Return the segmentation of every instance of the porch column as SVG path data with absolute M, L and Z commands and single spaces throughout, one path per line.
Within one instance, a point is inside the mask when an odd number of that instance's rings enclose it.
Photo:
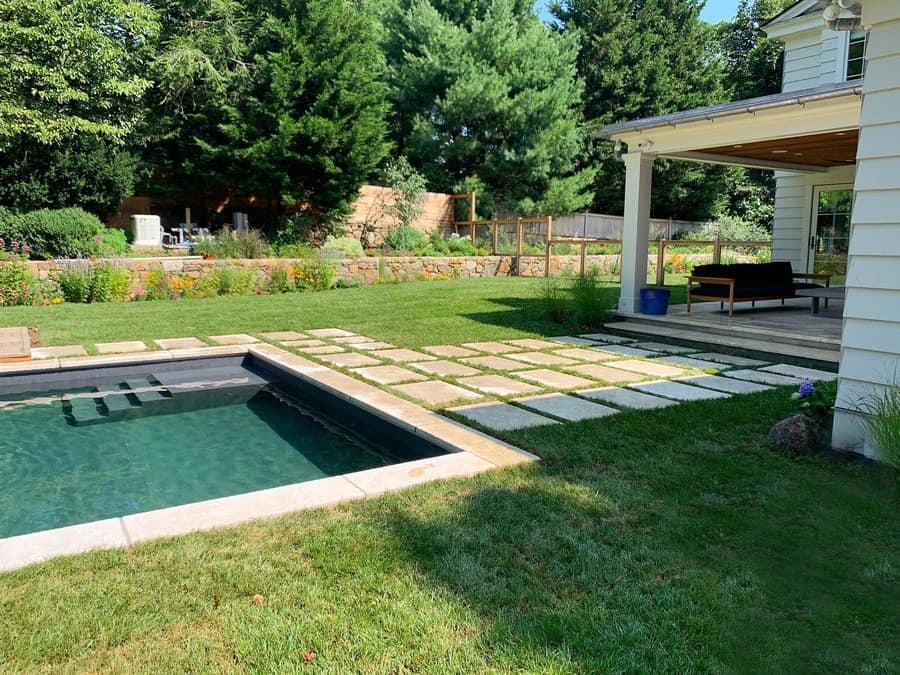
M 640 311 L 640 297 L 639 290 L 647 286 L 648 247 L 651 191 L 652 185 L 652 167 L 657 156 L 638 151 L 624 154 L 623 159 L 626 169 L 626 180 L 624 206 L 624 219 L 622 232 L 621 287 L 618 309 L 623 312 L 636 313 Z

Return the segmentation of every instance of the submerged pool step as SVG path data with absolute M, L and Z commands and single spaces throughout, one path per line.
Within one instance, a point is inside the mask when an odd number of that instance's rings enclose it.
M 206 368 L 194 371 L 162 372 L 150 376 L 157 381 L 167 389 L 173 397 L 183 394 L 213 389 L 233 388 L 237 387 L 260 386 L 267 384 L 267 380 L 240 366 L 231 366 L 218 368 Z
M 70 410 L 69 416 L 76 425 L 84 425 L 103 421 L 105 419 L 98 408 L 96 399 L 87 397 L 74 397 L 67 400 Z
M 124 393 L 119 386 L 101 386 L 94 389 L 105 396 L 99 399 L 109 414 L 112 414 L 133 409 L 138 407 L 138 403 L 135 402 Z
M 133 391 L 131 392 L 134 397 L 136 397 L 140 404 L 151 403 L 168 398 L 162 392 L 157 389 L 151 389 L 152 385 L 149 380 L 142 380 L 140 381 L 130 380 L 125 382 L 126 388 Z

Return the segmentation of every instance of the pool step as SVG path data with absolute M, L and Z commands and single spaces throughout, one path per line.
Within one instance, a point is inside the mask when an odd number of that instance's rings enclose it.
M 156 389 L 148 389 L 154 386 L 147 380 L 137 381 L 131 380 L 125 382 L 126 388 L 135 391 L 131 392 L 134 397 L 136 397 L 140 404 L 152 403 L 167 398 L 162 392 Z
M 168 390 L 174 398 L 182 394 L 192 393 L 212 389 L 232 388 L 237 387 L 260 386 L 267 384 L 267 380 L 240 366 L 232 366 L 216 368 L 205 368 L 199 371 L 162 372 L 151 376 Z
M 75 425 L 85 425 L 104 421 L 104 417 L 101 413 L 96 399 L 87 397 L 73 397 L 65 400 L 67 401 L 69 408 L 68 416 Z
M 105 394 L 100 400 L 109 415 L 129 410 L 136 408 L 139 404 L 134 402 L 123 392 L 119 386 L 112 385 L 96 387 L 95 389 L 98 393 Z

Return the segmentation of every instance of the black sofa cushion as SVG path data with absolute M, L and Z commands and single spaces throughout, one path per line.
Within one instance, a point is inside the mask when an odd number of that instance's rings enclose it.
M 818 284 L 794 284 L 793 273 L 790 262 L 771 262 L 758 264 L 750 263 L 742 263 L 727 265 L 721 264 L 697 265 L 692 272 L 692 276 L 735 279 L 735 298 L 770 297 L 792 297 L 796 289 L 814 287 Z M 705 284 L 701 282 L 699 286 L 692 288 L 691 294 L 696 296 L 729 297 L 729 288 L 724 285 Z

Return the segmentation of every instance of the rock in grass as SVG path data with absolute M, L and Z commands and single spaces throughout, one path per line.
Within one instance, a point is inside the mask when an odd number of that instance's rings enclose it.
M 817 453 L 820 449 L 821 437 L 821 431 L 817 422 L 804 415 L 795 415 L 779 422 L 772 427 L 768 435 L 768 440 L 781 449 L 795 455 L 809 455 Z

